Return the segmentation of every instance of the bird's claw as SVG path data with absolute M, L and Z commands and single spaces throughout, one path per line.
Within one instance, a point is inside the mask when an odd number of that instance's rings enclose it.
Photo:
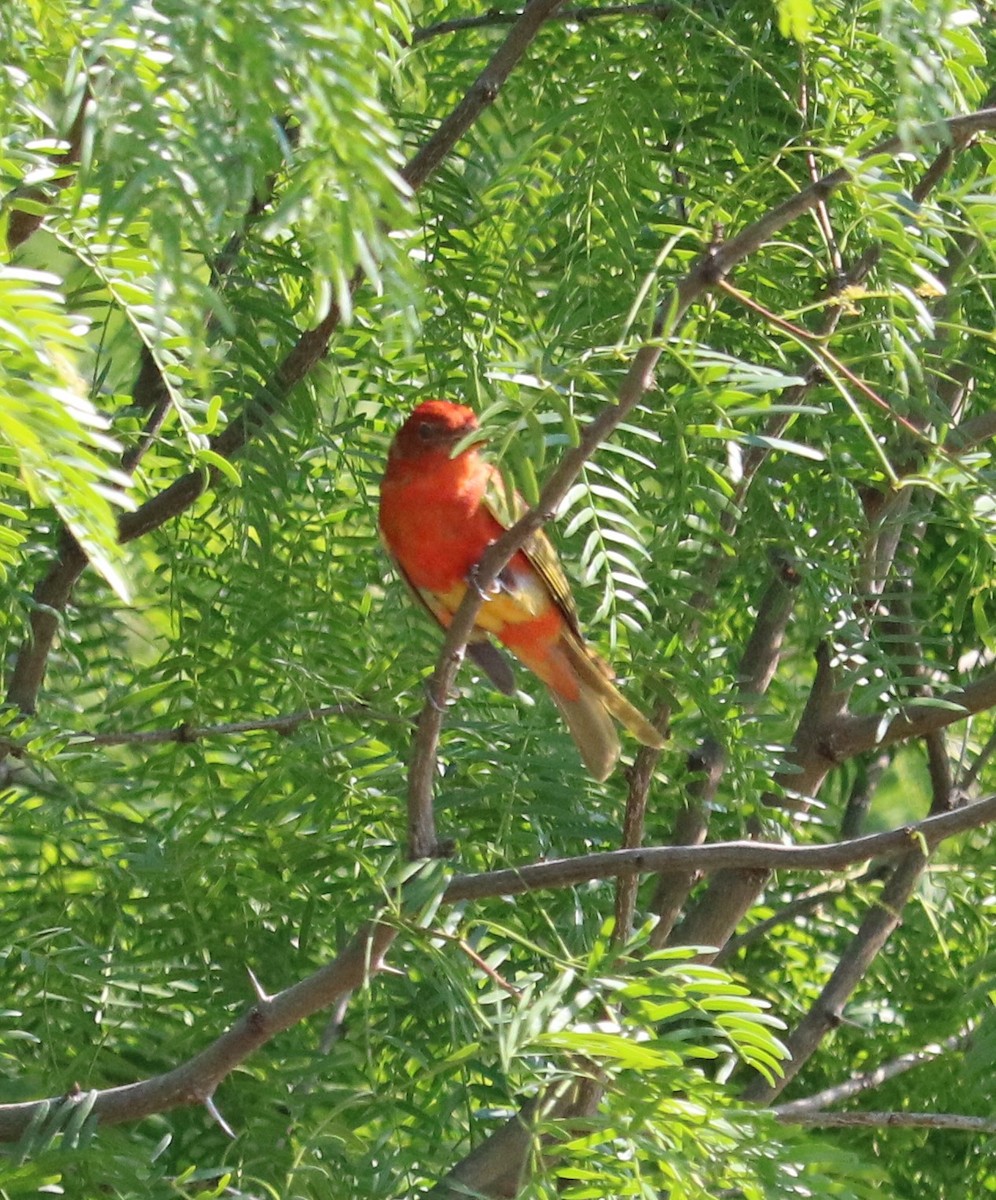
M 424 681 L 423 684 L 425 695 L 427 701 L 435 711 L 442 713 L 446 711 L 446 701 L 442 702 L 438 701 L 433 693 L 433 681 L 431 678 Z
M 490 589 L 486 590 L 482 587 L 479 581 L 479 572 L 478 565 L 474 564 L 468 573 L 467 580 L 468 584 L 483 602 L 489 601 L 500 589 L 500 584 L 497 580 L 491 585 Z

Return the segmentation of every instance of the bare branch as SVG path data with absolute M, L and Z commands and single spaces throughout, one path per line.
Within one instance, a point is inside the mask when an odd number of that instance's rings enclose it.
M 852 175 L 851 167 L 842 167 L 824 176 L 813 184 L 790 197 L 732 239 L 708 251 L 679 287 L 678 312 L 683 313 L 691 302 L 725 276 L 737 265 L 757 251 L 767 240 L 797 217 L 811 210 L 833 192 L 850 182 Z M 996 108 L 985 108 L 975 112 L 924 125 L 913 135 L 918 142 L 966 138 L 983 131 L 996 129 Z M 896 135 L 883 140 L 861 156 L 860 162 L 881 155 L 893 155 L 905 148 L 904 139 Z
M 613 878 L 630 871 L 650 872 L 699 870 L 717 874 L 731 869 L 766 872 L 778 869 L 833 871 L 842 870 L 872 858 L 908 853 L 911 846 L 932 848 L 947 838 L 996 820 L 996 795 L 948 813 L 930 817 L 900 829 L 820 846 L 792 846 L 751 841 L 739 841 L 693 846 L 661 846 L 601 852 L 472 875 L 455 875 L 443 895 L 446 903 L 475 899 L 516 895 L 541 889 L 573 886 L 595 880 Z M 696 936 L 687 938 L 687 944 L 718 945 Z
M 869 759 L 858 763 L 858 774 L 851 789 L 841 820 L 840 829 L 840 839 L 859 837 L 864 827 L 865 819 L 870 808 L 873 794 L 879 782 L 892 761 L 892 755 L 885 750 Z
M 672 5 L 653 3 L 634 3 L 630 4 L 615 4 L 598 7 L 575 7 L 563 10 L 551 18 L 557 21 L 583 24 L 596 20 L 618 17 L 650 16 L 664 22 L 672 13 Z M 411 44 L 415 46 L 444 35 L 474 29 L 511 25 L 523 14 L 519 11 L 504 13 L 493 9 L 483 15 L 446 20 L 413 30 Z
M 281 734 L 290 734 L 303 724 L 331 717 L 345 717 L 404 725 L 411 724 L 407 718 L 375 710 L 362 703 L 319 706 L 284 715 L 208 726 L 193 726 L 182 724 L 169 729 L 113 732 L 98 734 L 80 734 L 72 739 L 73 743 L 97 746 L 189 743 L 212 737 L 229 736 L 249 732 L 272 730 Z
M 516 1116 L 509 1120 L 468 1154 L 429 1192 L 428 1196 L 466 1200 L 468 1196 L 479 1197 L 510 1198 L 518 1194 L 530 1152 L 539 1139 L 538 1125 L 544 1121 L 560 1119 L 573 1113 L 582 1081 L 565 1080 L 548 1087 L 541 1095 L 526 1102 Z
M 87 566 L 88 560 L 81 547 L 68 531 L 64 530 L 61 537 L 59 557 L 33 590 L 33 605 L 29 617 L 30 632 L 18 655 L 7 694 L 7 700 L 22 712 L 31 714 L 35 711 L 37 696 L 43 680 L 49 654 L 57 632 L 62 614 L 78 580 Z
M 381 969 L 383 958 L 398 932 L 392 927 L 377 921 L 367 923 L 338 958 L 304 980 L 265 1000 L 257 994 L 256 1003 L 229 1029 L 197 1055 L 172 1070 L 145 1080 L 96 1092 L 91 1114 L 102 1124 L 115 1124 L 135 1120 L 184 1105 L 205 1104 L 214 1094 L 219 1083 L 248 1056 L 279 1033 L 348 994 Z M 53 1100 L 0 1105 L 0 1143 L 18 1140 L 40 1108 Z
M 766 692 L 777 667 L 784 635 L 794 604 L 801 577 L 795 563 L 784 554 L 775 557 L 773 576 L 759 603 L 752 631 L 737 671 L 737 692 L 744 697 L 759 697 Z
M 785 1116 L 779 1113 L 779 1119 L 785 1123 L 824 1127 L 916 1128 L 941 1129 L 984 1134 L 996 1134 L 996 1120 L 959 1114 L 902 1112 L 883 1112 L 811 1113 Z
M 902 912 L 927 866 L 930 850 L 926 845 L 906 853 L 896 867 L 881 896 L 866 913 L 857 933 L 844 952 L 817 1000 L 786 1041 L 791 1057 L 783 1066 L 783 1075 L 772 1084 L 758 1075 L 742 1096 L 746 1102 L 768 1105 L 787 1086 L 816 1050 L 827 1033 L 838 1026 L 842 1018 L 845 1004 L 900 921 Z
M 921 737 L 945 728 L 972 715 L 996 706 L 996 673 L 990 673 L 963 688 L 941 693 L 935 700 L 923 700 L 917 706 L 911 705 L 884 726 L 880 715 L 858 716 L 843 714 L 829 720 L 814 733 L 829 761 L 834 764 L 874 749 Z
M 846 696 L 835 688 L 829 648 L 822 644 L 818 650 L 816 675 L 803 713 L 799 721 L 786 767 L 776 778 L 782 786 L 808 794 L 814 793 L 833 764 L 822 752 L 816 733 L 827 716 L 836 715 L 846 702 Z M 680 939 L 687 943 L 722 948 L 733 934 L 745 914 L 767 882 L 769 872 L 760 865 L 742 871 L 737 868 L 724 869 L 715 875 L 680 929 Z
M 794 604 L 794 594 L 799 581 L 798 572 L 789 560 L 780 557 L 775 564 L 776 574 L 762 597 L 752 633 L 739 665 L 737 690 L 740 695 L 757 698 L 766 691 L 777 665 L 785 629 Z M 689 756 L 688 768 L 696 777 L 687 790 L 685 803 L 676 817 L 675 844 L 697 845 L 704 841 L 708 830 L 708 807 L 715 795 L 725 766 L 725 757 L 721 745 L 707 737 L 700 749 Z M 658 753 L 644 755 L 641 751 L 631 772 L 621 845 L 625 848 L 637 846 L 642 843 L 649 789 Z M 684 877 L 670 876 L 659 882 L 651 905 L 660 917 L 651 939 L 652 946 L 663 945 L 696 879 L 694 873 Z M 615 904 L 615 937 L 625 939 L 633 923 L 638 881 L 634 874 L 620 877 Z
M 484 109 L 492 104 L 504 83 L 543 25 L 562 6 L 563 0 L 531 0 L 516 20 L 508 35 L 467 93 L 401 173 L 414 192 L 420 188 L 469 129 Z
M 950 446 L 953 453 L 958 454 L 965 453 L 996 436 L 996 411 L 986 411 L 964 421 L 950 430 L 945 444 Z
M 854 1075 L 836 1085 L 824 1089 L 809 1096 L 775 1107 L 772 1111 L 782 1119 L 813 1113 L 817 1114 L 828 1105 L 849 1099 L 919 1066 L 935 1061 L 946 1054 L 965 1049 L 969 1041 L 972 1030 L 971 1025 L 943 1041 L 903 1055 L 873 1070 Z

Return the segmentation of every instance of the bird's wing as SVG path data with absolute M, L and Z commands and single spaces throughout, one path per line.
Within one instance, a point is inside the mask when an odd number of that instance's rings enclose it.
M 576 607 L 570 587 L 554 545 L 543 530 L 537 530 L 527 541 L 523 548 L 523 552 L 542 580 L 550 595 L 562 613 L 570 629 L 583 644 L 583 639 Z M 505 488 L 500 473 L 494 470 L 484 497 L 484 504 L 497 522 L 507 529 L 526 513 L 529 507 L 519 493 Z

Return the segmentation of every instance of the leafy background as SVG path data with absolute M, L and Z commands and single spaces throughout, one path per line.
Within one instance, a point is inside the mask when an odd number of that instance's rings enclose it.
M 8 704 L 0 840 L 3 1101 L 115 1086 L 163 1071 L 195 1054 L 252 1002 L 247 967 L 273 992 L 331 960 L 390 891 L 403 863 L 407 759 L 439 637 L 404 595 L 376 540 L 377 483 L 392 432 L 413 402 L 437 394 L 473 404 L 527 499 L 615 390 L 663 299 L 701 253 L 881 138 L 985 105 L 993 28 L 988 13 L 948 2 L 674 5 L 551 22 L 455 151 L 415 196 L 400 181 L 404 163 L 464 94 L 506 31 L 481 4 L 14 0 L 0 18 L 1 167 L 10 255 L 0 271 L 0 636 L 8 686 L 64 522 L 91 560 L 63 617 L 36 705 Z M 864 790 L 869 832 L 922 818 L 933 800 L 922 743 L 841 764 L 802 823 L 763 802 L 794 738 L 820 642 L 832 645 L 855 712 L 891 716 L 925 678 L 941 693 L 985 672 L 993 657 L 993 463 L 985 436 L 959 457 L 924 450 L 900 417 L 942 442 L 949 426 L 987 418 L 992 367 L 992 142 L 983 137 L 956 151 L 926 198 L 913 193 L 939 146 L 873 161 L 818 214 L 796 220 L 735 272 L 734 285 L 791 325 L 815 331 L 841 305 L 829 350 L 888 404 L 878 408 L 816 354 L 823 378 L 790 413 L 749 492 L 737 494 L 739 474 L 814 361 L 813 344 L 716 291 L 667 338 L 655 388 L 580 475 L 555 529 L 588 629 L 645 710 L 673 700 L 672 732 L 651 795 L 644 840 L 669 843 L 704 738 L 722 742 L 728 763 L 711 806 L 710 839 L 741 838 L 755 819 L 766 837 L 831 842 Z M 59 1112 L 0 1160 L 0 1196 L 303 1197 L 421 1195 L 534 1094 L 596 1061 L 605 1089 L 595 1115 L 566 1124 L 522 1184 L 521 1196 L 979 1196 L 996 1185 L 986 1136 L 939 1130 L 794 1130 L 740 1100 L 753 1066 L 776 1072 L 781 1053 L 769 1013 L 791 1028 L 810 1007 L 881 887 L 853 871 L 835 895 L 708 967 L 686 950 L 647 950 L 653 879 L 642 884 L 633 940 L 619 947 L 610 882 L 407 914 L 391 967 L 352 997 L 341 1036 L 324 1048 L 325 1014 L 289 1030 L 245 1062 L 215 1097 L 235 1140 L 196 1105 L 116 1128 L 69 1130 Z M 992 852 L 981 833 L 944 848 L 832 1036 L 791 1087 L 799 1097 L 981 1022 L 971 1044 L 884 1085 L 866 1108 L 992 1114 Z M 436 821 L 458 843 L 454 871 L 486 870 L 618 847 L 628 778 L 589 782 L 544 695 L 500 697 L 465 668 L 440 748 Z M 344 316 L 330 351 L 229 462 L 211 447 L 333 301 Z M 762 701 L 737 692 L 738 666 L 773 568 L 787 557 L 800 579 L 778 671 Z M 86 735 L 212 726 L 297 712 L 342 704 L 341 716 L 178 743 L 95 745 Z M 120 545 L 115 520 L 190 471 L 214 472 L 196 502 L 160 528 Z M 972 796 L 988 788 L 991 713 L 954 724 L 943 751 Z M 891 513 L 899 548 L 884 580 L 868 575 L 875 503 L 909 494 Z M 743 934 L 819 881 L 782 872 L 744 919 Z M 157 399 L 150 377 L 169 395 L 161 425 L 133 472 L 123 470 Z M 840 302 L 833 283 L 865 255 L 875 263 Z M 953 376 L 974 381 L 953 417 L 943 389 Z M 449 33 L 432 27 L 465 16 L 487 18 Z

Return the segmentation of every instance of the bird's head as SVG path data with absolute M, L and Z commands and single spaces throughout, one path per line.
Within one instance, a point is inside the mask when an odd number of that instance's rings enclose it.
M 391 459 L 413 459 L 438 454 L 449 456 L 453 448 L 459 441 L 479 428 L 476 416 L 469 407 L 443 400 L 429 400 L 418 404 L 406 420 L 394 439 L 391 449 Z

